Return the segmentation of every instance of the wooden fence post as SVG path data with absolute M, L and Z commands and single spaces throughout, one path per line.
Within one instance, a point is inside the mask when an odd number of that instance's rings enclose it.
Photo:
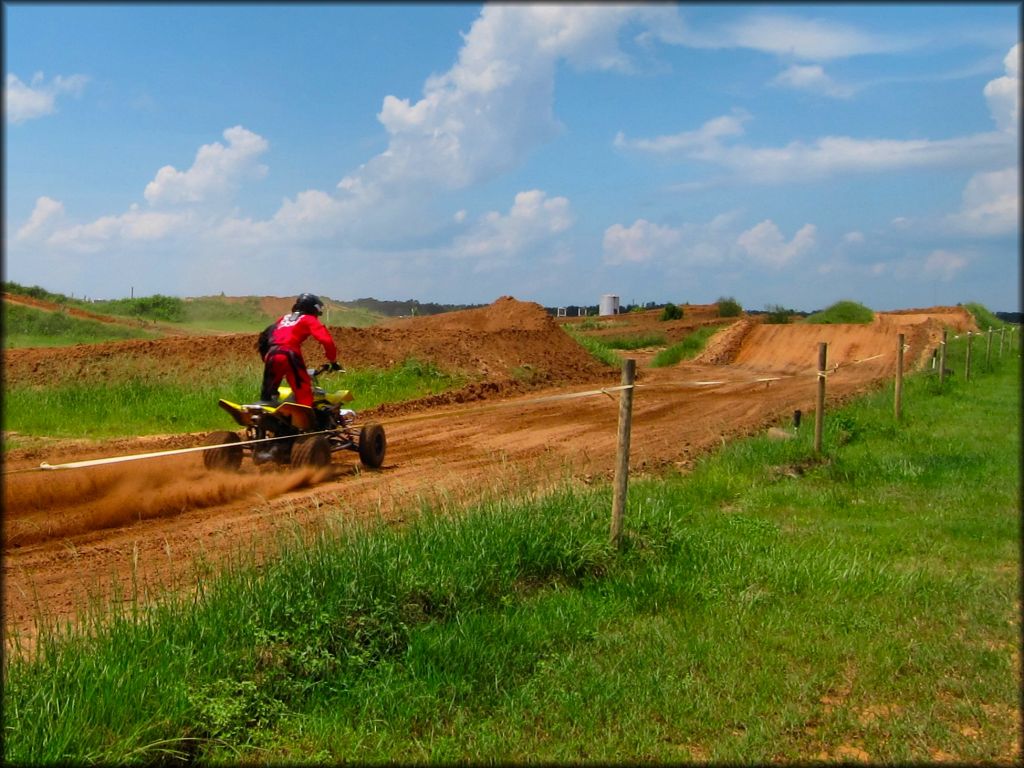
M 990 371 L 991 367 L 990 363 L 991 355 L 992 342 L 993 328 L 989 326 L 987 335 L 986 356 L 986 361 L 985 363 L 986 371 Z
M 814 449 L 815 453 L 820 453 L 822 449 L 822 443 L 824 416 L 825 400 L 825 372 L 827 357 L 827 343 L 823 342 L 819 342 L 818 349 L 818 372 L 817 395 L 815 422 Z
M 903 372 L 904 356 L 905 334 L 901 333 L 898 336 L 898 344 L 895 380 L 894 407 L 894 416 L 897 421 L 901 420 L 902 406 Z
M 631 430 L 631 419 L 636 359 L 625 359 L 623 363 L 621 381 L 624 388 L 620 391 L 617 445 L 617 458 L 614 482 L 610 541 L 617 549 L 622 547 L 622 528 L 628 488 L 629 457 Z
M 943 329 L 942 334 L 942 339 L 940 347 L 939 376 L 939 386 L 941 391 L 944 382 L 946 367 L 946 355 L 948 331 L 947 329 Z
M 1003 354 L 1004 338 L 1005 326 L 1000 328 L 999 356 L 1001 358 Z
M 967 344 L 965 362 L 965 381 L 969 381 L 971 373 L 972 340 L 972 332 L 968 331 L 967 334 Z

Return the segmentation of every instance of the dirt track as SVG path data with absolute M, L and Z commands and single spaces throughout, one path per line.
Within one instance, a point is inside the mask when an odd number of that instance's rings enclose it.
M 35 615 L 72 619 L 90 592 L 106 600 L 119 591 L 188 588 L 196 568 L 242 550 L 260 552 L 278 537 L 314 530 L 340 513 L 345 520 L 399 522 L 423 500 L 461 503 L 492 494 L 534 490 L 568 479 L 581 482 L 610 478 L 614 460 L 617 405 L 607 393 L 552 401 L 550 395 L 585 392 L 618 383 L 619 373 L 592 361 L 539 306 L 504 298 L 486 308 L 397 322 L 368 329 L 332 328 L 347 366 L 387 365 L 412 355 L 473 378 L 462 391 L 366 413 L 386 425 L 389 447 L 384 468 L 360 472 L 355 454 L 336 455 L 329 472 L 316 477 L 309 471 L 257 471 L 250 463 L 239 473 L 206 473 L 198 453 L 83 469 L 17 472 L 4 477 L 4 612 L 6 632 L 32 637 Z M 962 308 L 935 308 L 879 315 L 873 324 L 853 326 L 764 325 L 743 318 L 716 336 L 699 360 L 660 370 L 648 367 L 651 352 L 629 353 L 638 360 L 638 386 L 634 401 L 631 465 L 634 474 L 690 465 L 694 458 L 730 438 L 787 423 L 794 410 L 814 411 L 818 341 L 829 343 L 828 399 L 834 403 L 892 378 L 895 368 L 897 333 L 906 333 L 908 367 L 925 365 L 946 326 L 959 331 L 977 328 Z M 70 350 L 14 350 L 4 360 L 7 383 L 36 381 L 59 370 L 62 377 L 105 375 L 128 369 L 153 373 L 177 366 L 216 366 L 228 358 L 253 357 L 251 335 L 118 343 Z M 176 435 L 8 452 L 5 472 L 70 461 L 199 445 L 203 435 Z M 688 307 L 685 319 L 661 324 L 657 312 L 623 315 L 598 333 L 622 335 L 657 331 L 673 342 L 703 323 L 716 322 L 710 307 Z

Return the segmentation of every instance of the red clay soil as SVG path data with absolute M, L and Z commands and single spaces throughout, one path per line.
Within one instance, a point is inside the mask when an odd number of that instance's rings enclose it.
M 88 468 L 36 471 L 42 461 L 52 464 L 200 445 L 205 435 L 176 435 L 98 442 L 64 441 L 41 448 L 8 451 L 4 461 L 4 634 L 31 643 L 36 618 L 72 620 L 91 597 L 101 600 L 190 588 L 196 573 L 240 552 L 271 553 L 277 540 L 344 522 L 400 523 L 425 501 L 457 506 L 490 496 L 543 490 L 561 482 L 585 483 L 610 479 L 615 459 L 617 395 L 599 390 L 619 383 L 619 372 L 594 361 L 558 327 L 582 319 L 551 319 L 540 306 L 504 297 L 488 307 L 429 317 L 398 320 L 369 329 L 331 328 L 347 367 L 386 366 L 411 356 L 466 375 L 471 382 L 457 392 L 360 414 L 384 423 L 389 444 L 385 464 L 379 471 L 360 470 L 356 454 L 336 454 L 328 471 L 278 469 L 260 471 L 247 462 L 238 473 L 205 471 L 200 454 L 191 453 Z M 897 332 L 906 334 L 908 367 L 926 365 L 944 328 L 977 330 L 965 309 L 939 307 L 880 315 L 868 325 L 764 325 L 743 317 L 715 336 L 699 360 L 657 370 L 647 365 L 653 351 L 628 353 L 638 361 L 630 467 L 634 474 L 689 467 L 695 457 L 734 438 L 788 423 L 795 408 L 811 413 L 816 394 L 818 341 L 828 341 L 828 399 L 833 403 L 875 387 L 894 376 Z M 67 349 L 10 350 L 4 363 L 7 384 L 70 381 L 85 377 L 215 370 L 229 360 L 253 360 L 253 334 L 122 342 Z M 602 320 L 625 335 L 643 329 L 680 335 L 718 318 L 694 309 L 668 329 L 655 311 Z M 591 393 L 576 398 L 551 398 L 572 393 Z

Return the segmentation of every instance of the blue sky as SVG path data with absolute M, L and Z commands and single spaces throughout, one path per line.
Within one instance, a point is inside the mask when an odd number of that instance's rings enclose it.
M 310 291 L 342 300 L 364 297 L 481 304 L 505 295 L 550 306 L 597 303 L 603 293 L 619 294 L 623 302 L 711 302 L 728 295 L 750 310 L 777 304 L 810 311 L 849 298 L 879 310 L 979 301 L 995 311 L 1020 310 L 1019 6 L 1015 4 L 494 5 L 4 4 L 4 279 L 92 299 L 147 295 L 287 295 Z

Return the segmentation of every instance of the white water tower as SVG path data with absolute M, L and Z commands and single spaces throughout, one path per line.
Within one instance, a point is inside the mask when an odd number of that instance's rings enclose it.
M 606 294 L 601 297 L 599 308 L 599 316 L 618 315 L 620 306 L 620 296 L 612 294 Z

